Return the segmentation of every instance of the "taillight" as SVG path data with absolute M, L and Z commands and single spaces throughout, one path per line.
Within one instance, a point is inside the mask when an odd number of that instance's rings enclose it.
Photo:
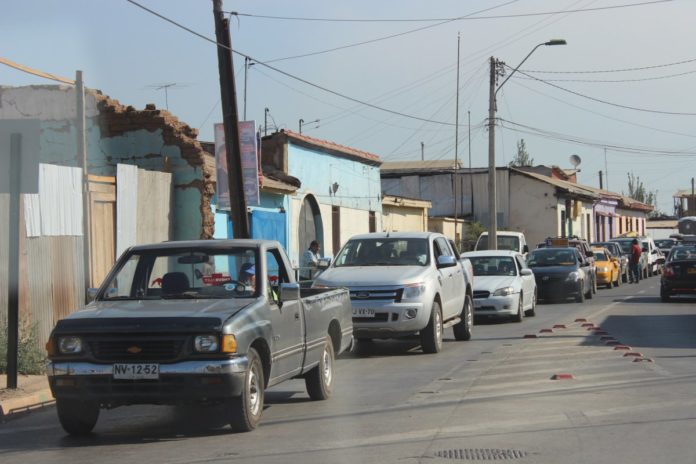
M 665 266 L 663 270 L 663 275 L 666 277 L 674 277 L 675 275 L 674 270 L 671 264 L 669 264 Z

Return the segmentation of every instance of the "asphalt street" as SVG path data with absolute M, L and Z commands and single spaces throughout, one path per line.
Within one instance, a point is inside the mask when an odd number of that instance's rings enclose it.
M 264 418 L 256 432 L 233 435 L 213 409 L 184 413 L 172 407 L 132 406 L 103 412 L 92 436 L 78 439 L 67 437 L 60 426 L 53 408 L 42 409 L 0 425 L 0 462 L 31 463 L 214 463 L 237 462 L 282 463 L 401 463 L 474 462 L 494 459 L 523 463 L 696 463 L 696 362 L 696 299 L 660 303 L 658 276 L 637 284 L 601 291 L 584 303 L 562 302 L 538 305 L 537 316 L 520 322 L 482 322 L 476 325 L 472 341 L 457 342 L 448 329 L 443 351 L 436 355 L 423 355 L 417 341 L 378 341 L 367 352 L 343 354 L 337 361 L 335 394 L 329 401 L 310 402 L 302 381 L 290 381 L 267 391 Z M 615 349 L 617 342 L 631 349 Z M 582 326 L 593 322 L 599 329 Z

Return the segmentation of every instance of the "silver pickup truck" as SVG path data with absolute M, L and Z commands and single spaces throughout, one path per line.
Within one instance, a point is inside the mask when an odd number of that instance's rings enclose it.
M 465 265 L 444 235 L 430 232 L 400 232 L 396 233 L 376 233 L 354 236 L 343 247 L 329 267 L 314 280 L 314 287 L 349 287 L 353 309 L 354 338 L 360 343 L 376 338 L 395 338 L 419 334 L 423 351 L 427 353 L 437 353 L 442 349 L 443 328 L 452 326 L 456 340 L 470 340 L 473 325 L 472 282 L 471 266 Z
M 89 305 L 57 323 L 47 345 L 49 356 L 48 376 L 61 424 L 68 433 L 77 435 L 89 433 L 96 423 L 101 409 L 133 404 L 214 405 L 223 408 L 234 431 L 250 431 L 258 425 L 263 411 L 264 389 L 291 378 L 304 378 L 309 396 L 314 400 L 328 399 L 334 386 L 334 357 L 349 348 L 352 341 L 351 306 L 347 289 L 302 289 L 294 280 L 286 254 L 278 242 L 262 240 L 207 240 L 203 241 L 171 242 L 133 247 L 122 255 Z

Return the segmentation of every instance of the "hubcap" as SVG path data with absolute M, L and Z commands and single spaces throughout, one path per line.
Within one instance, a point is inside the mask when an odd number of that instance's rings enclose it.
M 258 415 L 260 408 L 260 394 L 259 378 L 257 374 L 257 368 L 253 367 L 250 372 L 249 377 L 248 385 L 249 397 L 249 402 L 250 410 L 253 415 Z
M 436 338 L 436 342 L 439 346 L 440 345 L 442 340 L 442 330 L 441 317 L 439 311 L 436 311 L 435 316 L 435 321 L 436 326 L 435 328 Z
M 323 352 L 323 373 L 322 371 L 324 383 L 326 386 L 331 385 L 332 379 L 332 363 L 330 355 L 328 345 Z
M 466 315 L 468 327 L 471 328 L 473 324 L 473 313 L 470 300 L 469 299 L 469 303 L 467 305 L 467 313 Z

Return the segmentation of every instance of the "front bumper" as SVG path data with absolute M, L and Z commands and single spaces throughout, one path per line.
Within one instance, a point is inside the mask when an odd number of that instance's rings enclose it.
M 597 272 L 596 276 L 596 280 L 597 284 L 603 285 L 607 285 L 611 283 L 613 283 L 612 276 L 611 272 Z
M 353 317 L 353 333 L 356 338 L 395 338 L 415 334 L 427 326 L 430 316 L 431 307 L 421 302 L 383 302 L 369 301 L 362 302 L 353 300 L 352 303 L 354 311 L 362 309 L 370 309 L 375 311 L 375 317 Z M 410 319 L 406 317 L 406 312 L 411 309 L 416 310 L 416 317 Z
M 558 299 L 573 298 L 580 295 L 582 293 L 583 289 L 580 281 L 568 281 L 564 280 L 546 281 L 539 279 L 537 281 L 537 298 L 541 300 L 552 299 Z
M 519 293 L 515 293 L 507 296 L 490 296 L 487 298 L 476 298 L 473 300 L 474 306 L 474 316 L 494 316 L 507 317 L 516 315 L 518 306 Z
M 248 366 L 248 359 L 244 357 L 222 360 L 201 360 L 164 364 L 159 364 L 159 378 L 151 380 L 127 380 L 113 379 L 113 364 L 104 364 L 64 361 L 50 362 L 47 369 L 49 384 L 54 398 L 76 398 L 94 400 L 103 405 L 150 404 L 169 404 L 207 402 L 216 402 L 239 396 L 242 391 Z

